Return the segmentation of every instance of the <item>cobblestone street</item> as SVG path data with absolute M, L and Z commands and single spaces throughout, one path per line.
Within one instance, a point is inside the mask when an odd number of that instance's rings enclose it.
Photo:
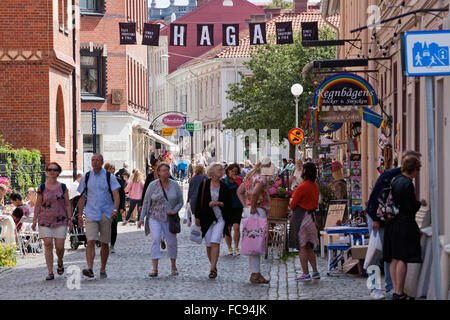
M 289 257 L 286 261 L 275 259 L 270 254 L 267 260 L 262 258 L 262 274 L 270 279 L 270 285 L 254 285 L 249 282 L 248 260 L 246 256 L 227 256 L 226 241 L 222 240 L 221 253 L 218 265 L 218 277 L 214 280 L 208 279 L 209 265 L 204 244 L 199 245 L 189 240 L 189 228 L 184 224 L 178 238 L 178 255 L 177 264 L 180 275 L 176 277 L 170 276 L 170 265 L 165 249 L 159 267 L 159 274 L 157 278 L 148 278 L 151 269 L 150 248 L 149 238 L 144 236 L 143 230 L 137 230 L 135 225 L 122 226 L 120 222 L 118 238 L 116 245 L 116 253 L 110 254 L 107 267 L 108 278 L 104 280 L 99 279 L 100 255 L 97 247 L 94 268 L 95 278 L 88 280 L 82 276 L 80 290 L 70 290 L 66 284 L 68 275 L 58 276 L 55 269 L 55 281 L 44 281 L 47 271 L 43 254 L 30 255 L 18 259 L 17 267 L 0 269 L 0 299 L 77 299 L 94 300 L 98 299 L 177 300 L 185 299 L 192 300 L 308 300 L 359 300 L 370 299 L 366 284 L 366 278 L 355 275 L 348 275 L 340 271 L 334 271 L 330 276 L 326 276 L 326 258 L 318 258 L 318 265 L 323 279 L 306 283 L 297 283 L 293 280 L 300 268 L 298 257 Z M 72 251 L 68 242 L 66 242 L 65 264 L 66 272 L 70 265 L 86 268 L 85 249 L 82 245 L 76 251 Z M 182 208 L 180 215 L 185 214 Z

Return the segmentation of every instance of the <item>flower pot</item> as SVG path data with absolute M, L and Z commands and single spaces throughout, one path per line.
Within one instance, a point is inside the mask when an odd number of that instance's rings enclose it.
M 289 198 L 271 198 L 270 201 L 270 206 L 269 216 L 275 218 L 286 218 L 287 216 L 288 209 L 289 203 Z

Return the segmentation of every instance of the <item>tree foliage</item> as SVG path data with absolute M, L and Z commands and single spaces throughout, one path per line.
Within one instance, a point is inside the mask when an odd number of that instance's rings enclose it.
M 231 84 L 227 92 L 228 98 L 236 104 L 231 110 L 228 118 L 223 121 L 225 129 L 241 130 L 255 129 L 258 133 L 258 129 L 268 129 L 268 139 L 270 136 L 270 129 L 279 129 L 280 144 L 287 137 L 289 132 L 295 125 L 295 100 L 291 93 L 290 87 L 296 83 L 302 84 L 304 90 L 299 100 L 299 126 L 312 100 L 312 94 L 315 89 L 313 83 L 304 83 L 302 79 L 302 71 L 305 65 L 313 60 L 332 59 L 335 55 L 335 47 L 318 47 L 306 48 L 301 45 L 301 32 L 294 37 L 294 44 L 288 45 L 277 45 L 271 44 L 260 46 L 256 52 L 252 54 L 250 61 L 243 64 L 251 71 L 252 76 L 246 76 L 241 72 L 241 82 Z M 324 40 L 335 39 L 335 34 L 330 28 L 319 29 L 320 39 Z
M 286 10 L 291 9 L 293 9 L 293 1 L 291 2 L 289 2 L 281 0 L 272 0 L 272 1 L 268 6 L 267 4 L 267 8 L 274 8 Z

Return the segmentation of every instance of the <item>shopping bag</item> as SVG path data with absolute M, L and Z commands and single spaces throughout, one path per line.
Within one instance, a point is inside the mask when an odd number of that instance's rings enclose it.
M 188 201 L 185 208 L 185 213 L 183 219 L 183 224 L 187 224 L 188 227 L 190 227 L 192 223 L 192 213 L 191 209 L 190 204 Z
M 255 218 L 251 217 L 243 219 L 242 224 L 243 226 L 242 237 L 241 254 L 246 255 L 261 255 L 265 254 L 266 237 L 267 227 L 267 220 L 264 218 Z
M 201 244 L 202 242 L 202 236 L 201 227 L 196 225 L 195 223 L 193 224 L 192 225 L 190 231 L 190 240 L 191 240 L 196 243 Z
M 381 232 L 372 230 L 370 236 L 369 243 L 365 259 L 363 268 L 367 270 L 368 266 L 376 264 L 382 256 L 382 245 L 381 240 L 380 233 Z

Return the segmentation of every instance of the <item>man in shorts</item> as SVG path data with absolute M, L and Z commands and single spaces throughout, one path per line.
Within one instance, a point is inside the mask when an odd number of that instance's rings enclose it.
M 111 221 L 116 218 L 120 204 L 120 198 L 119 191 L 120 185 L 116 178 L 113 174 L 109 174 L 109 185 L 107 178 L 107 173 L 103 166 L 103 156 L 100 154 L 94 154 L 91 160 L 92 170 L 82 177 L 77 191 L 82 195 L 79 200 L 79 212 L 84 212 L 86 216 L 85 231 L 87 240 L 86 257 L 88 268 L 83 270 L 83 275 L 92 278 L 94 277 L 93 266 L 95 255 L 95 246 L 98 239 L 101 243 L 101 248 L 100 253 L 101 257 L 100 278 L 103 279 L 107 277 L 106 270 L 106 266 L 109 254 L 109 244 L 111 240 Z M 81 213 L 78 217 L 80 226 L 85 227 Z M 86 177 L 89 176 L 87 183 L 87 191 L 86 188 Z

